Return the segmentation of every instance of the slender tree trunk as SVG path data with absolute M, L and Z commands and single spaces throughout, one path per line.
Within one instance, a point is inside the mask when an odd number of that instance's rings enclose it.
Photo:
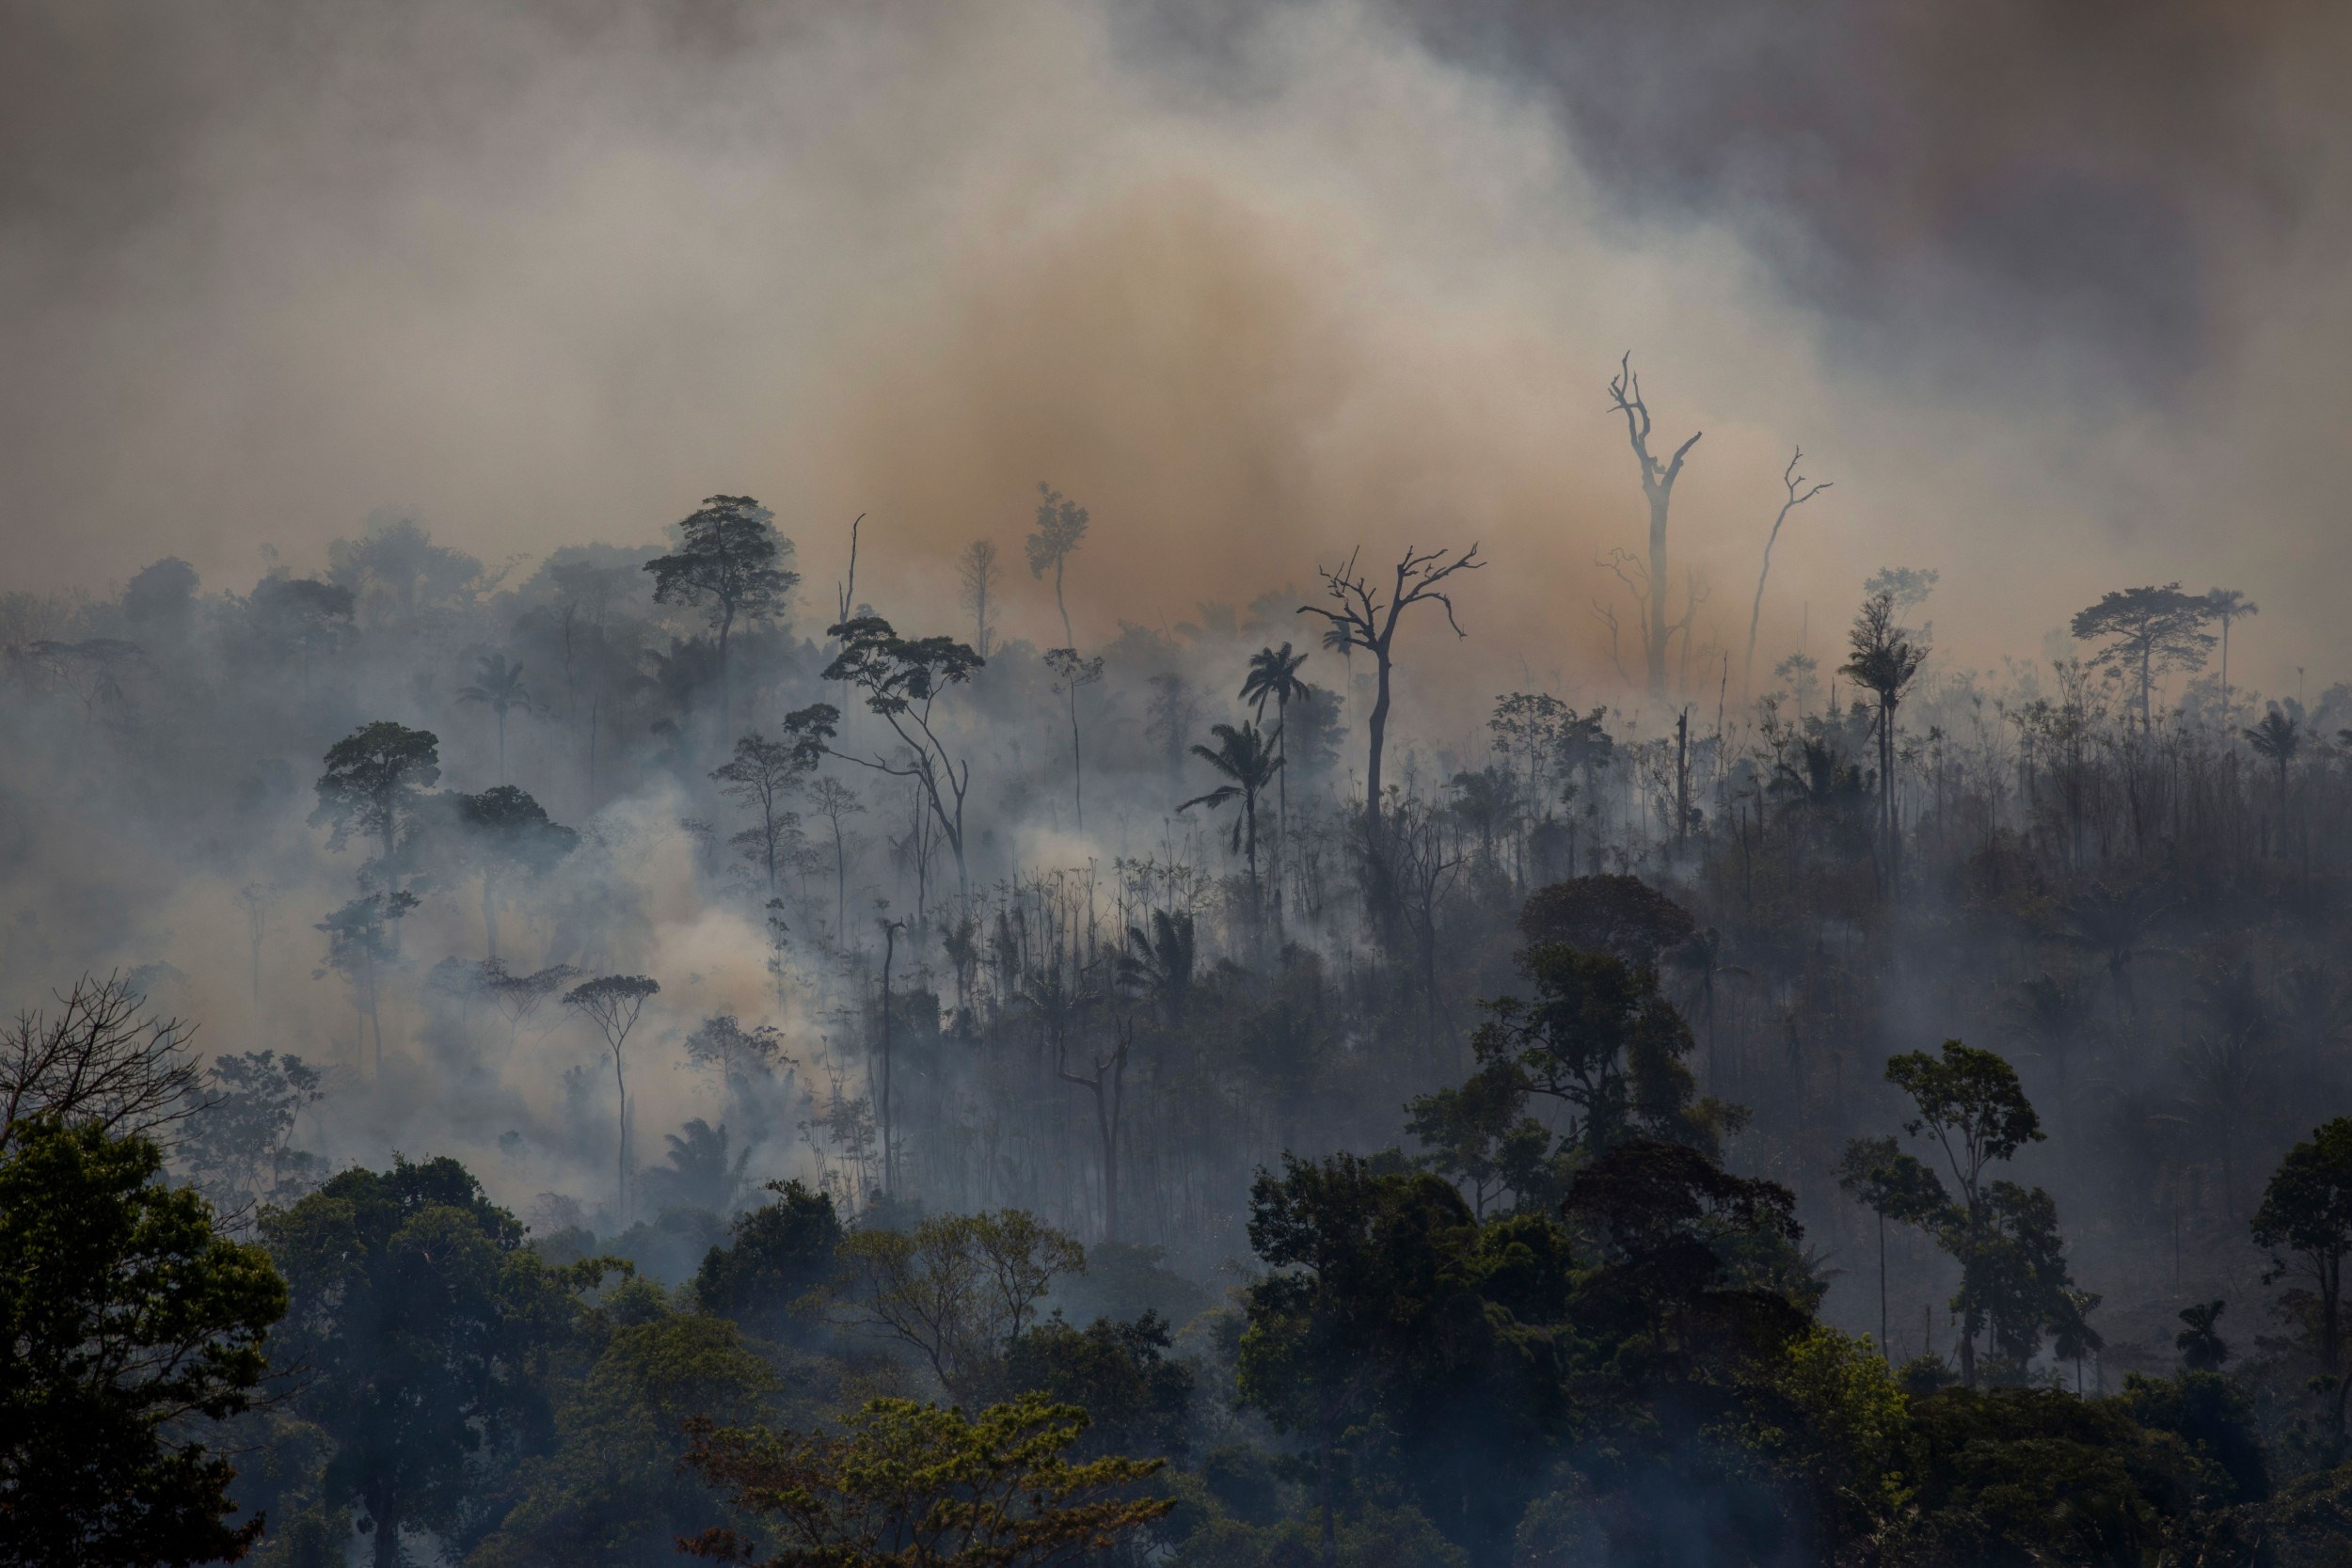
M 612 1051 L 619 1106 L 617 1119 L 616 1185 L 615 1225 L 626 1227 L 627 1221 L 627 1197 L 628 1157 L 628 1115 L 622 1049 L 616 1044 Z
M 1337 1560 L 1334 1501 L 1334 1416 L 1327 1397 L 1319 1412 L 1317 1493 L 1320 1525 L 1321 1568 L 1337 1568 Z
M 495 713 L 498 752 L 499 779 L 501 785 L 507 783 L 507 774 L 505 746 L 506 712 L 501 706 Z
M 485 871 L 483 877 L 482 909 L 485 928 L 486 958 L 494 964 L 499 958 L 500 937 L 495 898 L 496 889 L 495 878 Z
M 1057 610 L 1063 622 L 1065 632 L 1065 645 L 1074 650 L 1075 643 L 1063 595 L 1063 577 L 1067 551 L 1056 556 L 1056 590 Z
M 1376 701 L 1367 721 L 1368 751 L 1366 784 L 1366 823 L 1374 854 L 1379 856 L 1382 840 L 1382 811 L 1381 800 L 1382 768 L 1386 729 L 1391 707 L 1391 661 L 1386 643 L 1373 643 L 1376 665 Z
M 896 1195 L 892 1118 L 892 977 L 898 923 L 885 923 L 886 950 L 882 976 L 881 1028 L 881 1071 L 879 1124 L 882 1144 L 883 1184 L 886 1193 Z
M 1661 698 L 1665 690 L 1667 647 L 1669 639 L 1667 617 L 1667 548 L 1669 491 L 1645 478 L 1650 513 L 1648 539 L 1650 605 L 1647 629 L 1646 670 L 1649 695 Z
M 1885 1216 L 1883 1211 L 1878 1212 L 1879 1288 L 1881 1302 L 1881 1346 L 1883 1357 L 1891 1364 L 1891 1351 L 1889 1343 L 1886 1237 Z

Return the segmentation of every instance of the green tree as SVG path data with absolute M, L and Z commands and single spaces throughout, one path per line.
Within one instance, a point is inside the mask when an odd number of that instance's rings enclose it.
M 1026 556 L 1035 578 L 1041 579 L 1047 568 L 1053 569 L 1057 610 L 1065 628 L 1064 647 L 1074 647 L 1075 641 L 1062 592 L 1067 557 L 1078 547 L 1089 527 L 1089 511 L 1065 498 L 1044 482 L 1039 482 L 1040 501 L 1036 513 L 1036 529 L 1025 540 Z
M 709 1515 L 709 1496 L 682 1464 L 689 1450 L 686 1424 L 696 1417 L 732 1424 L 755 1421 L 768 1414 L 779 1379 L 731 1322 L 704 1314 L 668 1311 L 655 1300 L 648 1320 L 613 1325 L 594 1363 L 556 1413 L 550 1451 L 525 1462 L 515 1482 L 516 1500 L 498 1528 L 465 1557 L 466 1568 L 533 1568 L 553 1560 L 651 1568 L 678 1560 L 677 1541 L 697 1533 Z
M 831 1196 L 795 1180 L 767 1184 L 775 1200 L 734 1217 L 726 1244 L 709 1249 L 691 1285 L 696 1301 L 705 1311 L 729 1318 L 754 1332 L 773 1336 L 787 1325 L 803 1303 L 828 1281 L 843 1234 Z
M 967 1402 L 989 1386 L 1009 1347 L 1037 1321 L 1056 1277 L 1085 1273 L 1085 1252 L 1077 1242 L 1020 1210 L 926 1218 L 910 1231 L 860 1227 L 839 1241 L 830 1292 L 843 1322 L 891 1338 L 914 1354 L 952 1397 Z
M 164 1184 L 162 1153 L 151 1141 L 39 1114 L 18 1126 L 0 1158 L 0 1560 L 12 1564 L 178 1564 L 240 1558 L 263 1528 L 261 1518 L 230 1524 L 231 1465 L 209 1443 L 218 1423 L 249 1408 L 266 1370 L 263 1339 L 286 1309 L 286 1287 L 262 1249 L 217 1236 L 209 1205 L 194 1192 Z
M 1484 1233 L 1457 1191 L 1438 1177 L 1343 1153 L 1313 1163 L 1286 1155 L 1281 1175 L 1261 1172 L 1251 1190 L 1250 1244 L 1270 1271 L 1245 1292 L 1246 1322 L 1236 1366 L 1241 1400 L 1311 1446 L 1321 1561 L 1337 1562 L 1341 1494 L 1350 1465 L 1378 1465 L 1380 1484 L 1398 1488 L 1474 1557 L 1499 1552 L 1547 1457 L 1546 1438 L 1557 1421 L 1560 1381 L 1540 1320 L 1559 1315 L 1566 1238 L 1543 1215 L 1518 1216 Z
M 1092 1425 L 1079 1450 L 1089 1457 L 1115 1453 L 1182 1459 L 1186 1449 L 1186 1427 L 1196 1378 L 1191 1363 L 1172 1356 L 1168 1323 L 1150 1310 L 1131 1323 L 1100 1318 L 1083 1329 L 1067 1323 L 1059 1314 L 1024 1332 L 1009 1346 L 998 1379 L 1008 1395 L 1034 1392 L 1086 1411 Z
M 719 689 L 719 732 L 722 736 L 731 730 L 728 652 L 732 631 L 739 622 L 750 626 L 783 616 L 801 575 L 788 565 L 794 546 L 773 528 L 773 514 L 748 496 L 707 497 L 702 507 L 678 524 L 678 548 L 644 563 L 643 569 L 654 577 L 657 603 L 683 603 L 704 609 L 716 639 Z
M 1963 1267 L 1963 1284 L 1952 1305 L 1961 1323 L 1960 1350 L 1963 1380 L 1972 1389 L 1978 1383 L 1978 1338 L 1993 1326 L 1997 1349 L 2022 1361 L 2043 1326 L 2055 1325 L 2063 1345 L 2071 1348 L 2089 1330 L 2077 1328 L 2078 1311 L 2070 1318 L 2061 1299 L 2072 1288 L 2058 1252 L 2054 1204 L 2043 1192 L 1987 1179 L 1987 1168 L 2045 1136 L 2012 1067 L 1998 1054 L 1947 1039 L 1937 1056 L 1915 1051 L 1890 1058 L 1884 1077 L 1913 1100 L 1916 1114 L 1902 1124 L 1907 1134 L 1931 1140 L 1941 1149 L 1958 1193 L 1936 1224 L 1938 1242 Z
M 579 1293 L 608 1271 L 606 1259 L 553 1269 L 528 1249 L 521 1223 L 490 1202 L 469 1172 L 447 1156 L 418 1164 L 396 1158 L 390 1171 L 347 1170 L 293 1207 L 264 1218 L 263 1235 L 293 1292 L 282 1338 L 284 1360 L 308 1370 L 296 1404 L 335 1444 L 323 1483 L 330 1501 L 363 1510 L 376 1568 L 400 1568 L 404 1530 L 423 1528 L 448 1537 L 464 1532 L 486 1466 L 505 1461 L 524 1436 L 546 1429 L 545 1381 L 550 1359 L 571 1330 Z
M 1948 1197 L 1939 1178 L 1914 1156 L 1900 1150 L 1892 1136 L 1850 1139 L 1836 1170 L 1840 1188 L 1873 1211 L 1878 1220 L 1878 1264 L 1881 1314 L 1880 1349 L 1890 1355 L 1885 1227 L 1889 1220 L 1931 1229 L 1948 1210 Z
M 2076 641 L 2104 642 L 2090 663 L 2129 679 L 2137 689 L 2142 729 L 2152 728 L 2152 692 L 2156 682 L 2170 670 L 2201 668 L 2217 639 L 2203 627 L 2218 611 L 2207 596 L 2184 593 L 2177 581 L 2160 587 L 2145 586 L 2106 593 L 2099 602 L 2074 614 L 2070 630 Z
M 324 761 L 326 769 L 315 784 L 318 805 L 310 817 L 311 824 L 330 827 L 329 847 L 340 850 L 354 833 L 376 839 L 380 847 L 378 863 L 388 875 L 396 864 L 401 830 L 413 820 L 422 799 L 421 792 L 438 781 L 437 737 L 430 732 L 411 729 L 387 720 L 362 726 L 326 751 Z
M 1695 1046 L 1690 1028 L 1660 989 L 1654 969 L 1634 967 L 1611 953 L 1580 950 L 1558 942 L 1541 942 L 1527 950 L 1521 960 L 1534 990 L 1532 1001 L 1507 996 L 1480 1004 L 1487 1016 L 1471 1037 L 1478 1062 L 1512 1073 L 1528 1092 L 1561 1101 L 1569 1111 L 1562 1137 L 1588 1156 L 1637 1134 L 1666 1137 L 1712 1149 L 1740 1113 L 1717 1101 L 1700 1098 L 1685 1059 Z
M 684 1544 L 693 1556 L 768 1568 L 1038 1568 L 1090 1552 L 1104 1552 L 1174 1508 L 1174 1499 L 1137 1494 L 1165 1462 L 1107 1456 L 1075 1464 L 1065 1456 L 1087 1428 L 1086 1412 L 1030 1394 L 968 1417 L 962 1411 L 892 1398 L 870 1401 L 832 1433 L 761 1431 L 693 1422 L 689 1464 L 707 1483 L 727 1493 L 736 1511 L 759 1517 L 767 1546 L 727 1528 L 707 1530 Z
M 2251 1223 L 2254 1241 L 2271 1253 L 2265 1283 L 2296 1275 L 2307 1282 L 2313 1307 L 2312 1348 L 2324 1373 L 2338 1385 L 2337 1419 L 2341 1428 L 2344 1390 L 2352 1387 L 2352 1379 L 2342 1375 L 2343 1260 L 2352 1250 L 2352 1117 L 2328 1121 L 2292 1148 L 2270 1178 Z

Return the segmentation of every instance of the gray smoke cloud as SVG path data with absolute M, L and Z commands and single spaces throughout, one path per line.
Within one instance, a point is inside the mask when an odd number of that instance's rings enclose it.
M 10 367 L 0 426 L 0 511 L 9 586 L 106 585 L 166 552 L 241 587 L 265 544 L 300 566 L 383 503 L 405 504 L 477 554 L 529 558 L 582 536 L 642 542 L 713 490 L 755 492 L 775 506 L 818 583 L 838 570 L 848 518 L 869 514 L 865 581 L 910 610 L 946 594 L 948 554 L 975 535 L 1015 539 L 1040 477 L 1094 508 L 1078 614 L 1087 638 L 1295 581 L 1356 543 L 1479 537 L 1500 567 L 1478 582 L 1472 643 L 1432 652 L 1435 677 L 1527 672 L 1597 698 L 1621 691 L 1588 605 L 1612 588 L 1595 558 L 1638 535 L 1639 495 L 1599 387 L 1631 347 L 1665 431 L 1707 430 L 1677 503 L 1677 548 L 1703 578 L 1702 643 L 1735 649 L 1781 466 L 1796 442 L 1837 490 L 1793 528 L 1775 561 L 1766 645 L 1840 626 L 1866 575 L 1887 562 L 1939 565 L 1938 636 L 1957 657 L 2029 651 L 2075 607 L 2127 580 L 2227 581 L 2265 603 L 2244 669 L 2270 688 L 2344 655 L 2330 581 L 2352 563 L 2341 527 L 2344 21 L 2322 7 L 1635 7 L 1012 4 L 976 16 L 916 7 L 350 7 L 280 2 L 184 11 L 106 4 L 15 6 L 0 24 L 0 346 Z

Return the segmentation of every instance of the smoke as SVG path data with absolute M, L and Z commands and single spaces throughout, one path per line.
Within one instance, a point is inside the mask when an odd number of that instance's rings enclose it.
M 1776 559 L 1766 646 L 1842 622 L 1865 575 L 1894 561 L 1943 568 L 1936 624 L 1957 655 L 2019 645 L 2122 578 L 2226 580 L 2265 601 L 2270 645 L 2337 650 L 2323 585 L 2339 560 L 2334 443 L 2314 439 L 2340 399 L 2342 118 L 2322 94 L 2343 26 L 2314 8 L 1883 17 L 1870 8 L 1602 8 L 1567 22 L 1517 7 L 1105 8 L 1039 1 L 964 17 L 916 8 L 407 8 L 394 13 L 259 3 L 197 17 L 81 6 L 17 8 L 0 251 L 9 377 L 0 499 L 18 583 L 107 582 L 168 551 L 233 584 L 266 543 L 299 563 L 389 500 L 485 555 L 536 556 L 563 538 L 645 539 L 714 490 L 759 494 L 801 542 L 818 614 L 856 513 L 868 514 L 860 595 L 915 621 L 944 616 L 950 551 L 983 533 L 1013 546 L 1041 478 L 1092 508 L 1097 523 L 1071 573 L 1082 641 L 1295 582 L 1353 547 L 1478 539 L 1496 562 L 1468 607 L 1477 638 L 1442 674 L 1524 673 L 1597 699 L 1618 689 L 1589 603 L 1613 590 L 1595 558 L 1638 538 L 1639 495 L 1600 385 L 1630 347 L 1663 431 L 1707 430 L 1677 503 L 1677 549 L 1701 575 L 1701 644 L 1732 648 L 1788 449 L 1838 487 L 1792 529 Z M 1035 583 L 1012 583 L 1017 630 L 1043 633 L 1051 607 Z

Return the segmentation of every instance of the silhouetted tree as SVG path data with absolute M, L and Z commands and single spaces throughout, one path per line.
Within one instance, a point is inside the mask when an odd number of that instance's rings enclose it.
M 958 559 L 961 606 L 973 614 L 975 629 L 974 649 L 985 659 L 993 646 L 993 620 L 991 603 L 1001 576 L 996 544 L 982 538 L 967 546 Z
M 785 802 L 801 789 L 803 778 L 814 761 L 797 743 L 769 739 L 755 730 L 738 738 L 732 759 L 709 774 L 723 795 L 755 815 L 754 824 L 729 839 L 745 858 L 761 869 L 768 896 L 777 896 L 779 870 L 788 860 L 799 832 L 799 817 Z
M 616 1155 L 616 1184 L 615 1225 L 626 1224 L 628 1164 L 629 1111 L 625 1074 L 625 1044 L 638 1021 L 646 1001 L 660 990 L 658 982 L 647 976 L 610 975 L 586 981 L 566 994 L 564 1003 L 590 1020 L 604 1039 L 613 1066 L 618 1101 L 618 1151 Z
M 477 659 L 473 681 L 456 690 L 458 701 L 485 705 L 493 712 L 496 727 L 500 784 L 506 782 L 505 740 L 507 714 L 512 710 L 533 711 L 529 692 L 521 681 L 521 664 L 510 661 L 504 653 L 493 652 Z
M 1655 699 L 1665 692 L 1667 650 L 1673 633 L 1684 627 L 1667 622 L 1668 529 L 1671 496 L 1689 453 L 1704 434 L 1696 431 L 1661 465 L 1650 451 L 1651 420 L 1636 372 L 1630 372 L 1629 351 L 1622 357 L 1619 373 L 1608 384 L 1612 408 L 1625 417 L 1630 447 L 1636 458 L 1648 513 L 1646 566 L 1636 565 L 1637 596 L 1645 658 L 1647 691 Z
M 2255 752 L 2273 764 L 2276 771 L 2278 801 L 2280 817 L 2280 845 L 2283 851 L 2288 769 L 2300 746 L 2301 737 L 2297 720 L 2286 716 L 2276 705 L 2272 705 L 2262 721 L 2240 732 Z
M 1883 856 L 1890 887 L 1899 875 L 1899 838 L 1895 801 L 1895 725 L 1898 707 L 1929 655 L 1927 648 L 1913 641 L 1907 632 L 1894 622 L 1894 595 L 1883 591 L 1867 598 L 1850 633 L 1850 657 L 1840 670 L 1876 698 Z
M 1432 601 L 1442 607 L 1456 636 L 1465 637 L 1443 582 L 1458 572 L 1482 568 L 1475 545 L 1450 558 L 1445 550 L 1424 552 L 1408 546 L 1398 559 L 1392 584 L 1383 590 L 1358 569 L 1359 550 L 1338 568 L 1318 568 L 1331 606 L 1301 606 L 1296 612 L 1316 614 L 1348 634 L 1349 645 L 1367 648 L 1375 657 L 1377 682 L 1375 705 L 1367 721 L 1368 752 L 1364 809 L 1368 840 L 1376 857 L 1382 844 L 1382 765 L 1391 704 L 1395 636 L 1403 611 L 1414 604 Z
M 1796 449 L 1784 473 L 1786 498 L 1777 512 L 1764 547 L 1757 586 L 1752 607 L 1751 621 L 1743 667 L 1743 698 L 1749 694 L 1761 606 L 1774 545 L 1789 513 L 1833 486 L 1831 482 L 1808 482 L 1806 476 L 1796 473 L 1796 467 L 1803 457 L 1801 447 Z
M 1036 513 L 1036 530 L 1026 537 L 1025 549 L 1035 578 L 1041 578 L 1049 566 L 1054 571 L 1057 606 L 1064 626 L 1064 647 L 1074 647 L 1075 641 L 1064 598 L 1063 587 L 1067 558 L 1080 546 L 1089 522 L 1088 510 L 1066 499 L 1042 481 L 1038 485 L 1041 498 Z
M 704 608 L 716 638 L 720 734 L 730 728 L 728 652 L 732 630 L 738 623 L 755 624 L 782 616 L 801 575 L 787 565 L 794 546 L 775 531 L 772 513 L 748 496 L 713 496 L 679 524 L 679 548 L 645 563 L 643 569 L 654 576 L 656 602 L 680 602 Z
M 573 851 L 580 837 L 576 831 L 553 822 L 536 800 L 516 786 L 502 784 L 482 794 L 455 796 L 459 824 L 481 881 L 487 959 L 499 959 L 498 901 L 509 877 L 546 872 Z
M 2217 1299 L 2182 1309 L 2177 1316 L 2185 1326 L 2175 1336 L 2175 1348 L 2182 1353 L 2184 1369 L 2192 1372 L 2218 1372 L 2231 1354 L 2228 1345 L 2217 1331 L 2217 1321 L 2226 1309 L 2226 1301 Z
M 178 1125 L 206 1106 L 201 1072 L 189 1044 L 195 1030 L 179 1020 L 148 1013 L 145 997 L 127 981 L 112 974 L 103 979 L 85 974 L 67 992 L 56 995 L 56 1009 L 22 1011 L 0 1033 L 0 1153 L 8 1148 L 21 1122 L 45 1116 L 66 1126 L 93 1125 L 111 1136 L 141 1136 L 168 1148 L 176 1140 Z
M 2131 680 L 2137 688 L 2142 730 L 2152 728 L 2152 692 L 2156 680 L 2172 669 L 2200 669 L 2217 640 L 2202 627 L 2217 612 L 2209 597 L 2183 593 L 2177 581 L 2159 587 L 2140 587 L 2108 593 L 2096 604 L 2077 612 L 2070 626 L 2076 641 L 2104 642 L 2090 661 L 2094 667 L 2112 670 Z
M 1283 767 L 1268 739 L 1250 722 L 1240 725 L 1214 724 L 1211 732 L 1219 744 L 1214 749 L 1198 743 L 1190 750 L 1229 782 L 1178 805 L 1179 813 L 1202 804 L 1213 810 L 1238 800 L 1243 807 L 1231 834 L 1232 847 L 1245 853 L 1253 909 L 1258 897 L 1256 800 Z
M 1254 718 L 1263 726 L 1263 708 L 1270 701 L 1277 708 L 1277 724 L 1273 732 L 1278 743 L 1278 854 L 1277 900 L 1280 898 L 1279 850 L 1288 834 L 1287 770 L 1279 766 L 1287 762 L 1287 708 L 1293 703 L 1311 703 L 1314 689 L 1297 676 L 1308 657 L 1304 650 L 1295 653 L 1287 641 L 1279 647 L 1263 647 L 1250 658 L 1248 670 L 1239 692 L 1239 700 L 1252 705 Z
M 2205 595 L 2210 617 L 2220 624 L 2221 689 L 2222 717 L 2225 724 L 2230 719 L 2230 690 L 2229 665 L 2231 633 L 2235 620 L 2258 615 L 2261 608 L 2240 590 L 2214 588 Z
M 2339 1117 L 2323 1124 L 2287 1153 L 2270 1179 L 2251 1224 L 2254 1241 L 2271 1254 L 2265 1284 L 2297 1272 L 2309 1281 L 2314 1313 L 2312 1347 L 2323 1371 L 2337 1382 L 2337 1425 L 2342 1429 L 2344 1389 L 2352 1387 L 2352 1378 L 2342 1377 L 2343 1264 L 2352 1246 L 2352 1118 Z
M 825 679 L 844 682 L 864 694 L 868 709 L 883 719 L 904 748 L 903 752 L 859 755 L 834 748 L 840 711 L 822 703 L 786 715 L 785 727 L 808 758 L 827 754 L 893 777 L 911 779 L 917 784 L 958 864 L 960 897 L 968 904 L 970 895 L 963 814 L 971 778 L 969 760 L 960 760 L 934 721 L 936 699 L 948 688 L 967 683 L 985 661 L 970 647 L 945 637 L 901 639 L 885 619 L 862 616 L 828 628 L 841 650 L 823 673 Z
M 1076 831 L 1083 832 L 1083 757 L 1077 705 L 1077 693 L 1082 688 L 1098 683 L 1104 678 L 1104 661 L 1100 656 L 1086 659 L 1073 647 L 1050 649 L 1041 657 L 1056 678 L 1055 689 L 1065 697 L 1073 746 L 1073 813 Z
M 389 870 L 396 862 L 399 831 L 411 819 L 421 799 L 421 791 L 438 781 L 437 736 L 384 720 L 362 726 L 329 749 L 325 757 L 326 771 L 317 782 L 318 807 L 310 816 L 312 825 L 330 825 L 329 847 L 341 848 L 354 832 L 377 838 L 380 847 L 379 863 Z

